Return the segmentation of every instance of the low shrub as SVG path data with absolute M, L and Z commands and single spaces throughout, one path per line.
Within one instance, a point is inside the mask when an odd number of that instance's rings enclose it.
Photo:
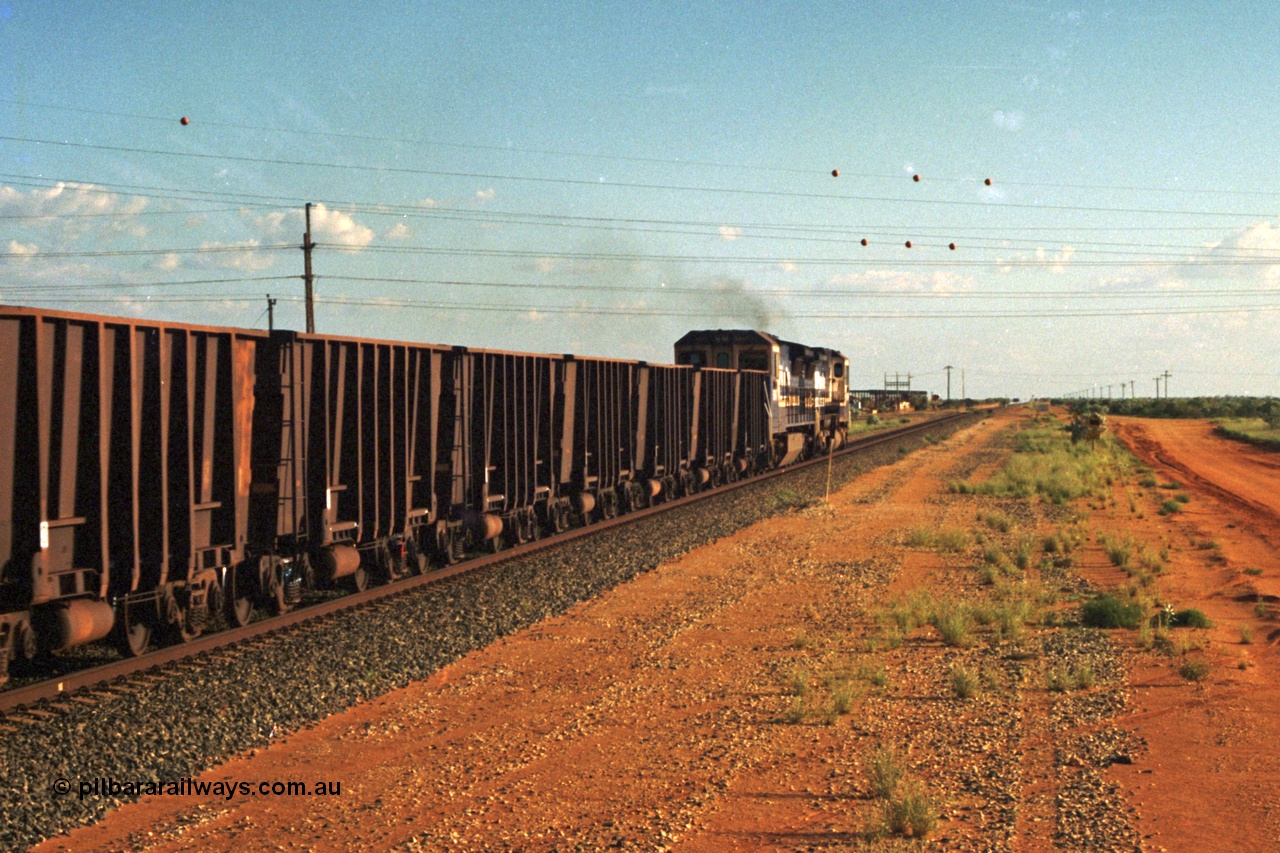
M 896 752 L 891 747 L 880 747 L 873 752 L 869 766 L 870 781 L 873 794 L 880 799 L 889 800 L 897 793 L 897 789 L 905 774 L 905 770 Z
M 804 697 L 809 691 L 809 674 L 807 670 L 803 669 L 795 669 L 788 674 L 786 686 L 788 694 L 798 697 Z
M 1186 680 L 1190 682 L 1200 682 L 1205 680 L 1209 677 L 1211 669 L 1208 663 L 1202 660 L 1192 660 L 1182 664 L 1179 669 L 1179 674 Z
M 904 788 L 902 794 L 889 800 L 882 808 L 883 829 L 892 834 L 908 836 L 918 841 L 923 839 L 937 828 L 939 813 L 939 803 L 926 792 L 922 784 L 916 782 Z
M 933 543 L 939 552 L 958 552 L 967 548 L 970 543 L 970 535 L 965 530 L 958 528 L 945 528 L 937 532 Z
M 853 705 L 854 697 L 854 693 L 852 689 L 846 685 L 836 688 L 832 693 L 832 710 L 835 714 L 842 715 L 850 713 Z
M 1175 627 L 1185 627 L 1205 629 L 1213 628 L 1213 624 L 1203 612 L 1194 608 L 1189 608 L 1175 611 L 1170 621 L 1171 625 Z
M 951 668 L 949 678 L 952 691 L 959 699 L 969 699 L 977 694 L 979 685 L 978 677 L 971 671 L 962 665 L 956 665 Z
M 1136 629 L 1143 618 L 1142 608 L 1134 603 L 1125 603 L 1114 595 L 1102 594 L 1085 603 L 1082 608 L 1082 623 L 1088 626 L 1102 628 L 1117 628 Z
M 970 609 L 962 603 L 944 602 L 939 604 L 934 613 L 931 621 L 946 645 L 954 647 L 965 647 L 972 643 L 973 618 Z

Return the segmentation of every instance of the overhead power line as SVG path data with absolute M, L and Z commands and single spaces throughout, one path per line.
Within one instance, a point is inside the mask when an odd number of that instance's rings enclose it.
M 437 312 L 525 314 L 531 316 L 594 316 L 704 318 L 742 317 L 744 313 L 731 308 L 682 307 L 675 309 L 662 309 L 639 306 L 552 306 L 473 304 L 408 300 L 389 298 L 363 298 L 328 296 L 315 298 L 315 303 L 341 307 L 372 308 L 388 310 L 421 310 Z M 1071 318 L 1194 315 L 1218 315 L 1280 311 L 1280 306 L 1265 305 L 1207 308 L 1165 309 L 1073 309 L 1050 311 L 868 311 L 864 310 L 795 312 L 787 311 L 772 312 L 776 318 L 791 320 L 903 320 Z M 159 295 L 132 297 L 75 297 L 74 304 L 106 304 L 181 303 L 202 304 L 255 303 L 263 296 L 255 293 L 212 296 Z M 64 303 L 66 299 L 49 297 L 25 300 L 37 304 Z M 300 303 L 303 297 L 281 297 L 280 301 Z
M 505 181 L 572 186 L 583 186 L 766 197 L 856 201 L 971 208 L 1035 210 L 1062 212 L 1143 214 L 1261 219 L 1270 214 L 1261 212 L 1186 210 L 1161 208 L 1139 208 L 982 201 L 947 200 L 927 198 L 869 196 L 853 194 L 804 192 L 788 190 L 777 190 L 598 180 L 593 179 L 516 175 L 346 163 L 333 163 L 238 155 L 169 151 L 126 146 L 117 146 L 5 135 L 0 135 L 0 141 L 4 141 L 112 152 L 308 168 L 475 179 L 486 181 Z
M 1076 252 L 1070 257 L 1019 258 L 1016 253 L 1035 252 L 1033 247 L 1009 248 L 1013 257 L 978 260 L 958 259 L 949 253 L 946 260 L 908 259 L 904 257 L 855 257 L 750 256 L 736 255 L 628 253 L 576 252 L 373 244 L 357 247 L 336 243 L 318 242 L 317 247 L 340 250 L 395 254 L 439 256 L 513 258 L 594 262 L 603 261 L 669 263 L 718 263 L 763 265 L 830 265 L 982 267 L 997 266 L 1021 267 L 1156 266 L 1267 266 L 1280 264 L 1280 257 L 1172 258 L 1153 253 L 1131 253 L 1115 260 L 1079 260 L 1074 255 L 1087 252 Z M 931 246 L 915 242 L 912 251 L 947 248 L 941 245 Z M 1134 256 L 1150 258 L 1154 255 L 1161 260 L 1137 260 Z M 1122 255 L 1120 251 L 1099 254 Z
M 834 165 L 844 177 L 901 181 L 906 178 L 902 172 L 886 173 L 856 172 L 843 168 L 836 162 L 819 167 L 767 165 L 756 163 L 732 163 L 694 158 L 650 157 L 495 144 L 465 143 L 408 136 L 397 136 L 223 122 L 210 118 L 197 118 L 197 126 L 243 131 L 265 132 L 322 138 L 341 139 L 511 154 L 528 154 L 624 163 L 641 163 L 685 167 L 717 168 L 741 172 L 750 171 L 809 175 L 826 174 Z M 1193 195 L 1213 195 L 1259 197 L 1279 197 L 1280 192 L 1261 190 L 1241 190 L 1226 188 L 1175 187 L 1113 183 L 1075 183 L 1028 181 L 1002 177 L 997 180 L 999 185 L 1038 188 L 1055 188 Z M 174 116 L 104 110 L 43 103 L 0 97 L 0 102 L 26 107 L 91 115 L 99 115 L 169 124 L 173 124 Z M 930 183 L 981 184 L 988 178 L 929 175 Z
M 611 292 L 652 295 L 676 294 L 706 297 L 730 295 L 763 296 L 778 298 L 812 298 L 831 299 L 844 297 L 906 299 L 1004 299 L 1023 300 L 1092 299 L 1118 300 L 1143 298 L 1254 297 L 1280 294 L 1280 288 L 1250 289 L 1246 290 L 1225 288 L 1182 290 L 1144 288 L 1120 292 L 1103 292 L 1088 290 L 1023 291 L 1003 289 L 994 290 L 933 292 L 878 288 L 838 288 L 820 287 L 815 289 L 779 288 L 755 288 L 740 290 L 718 290 L 714 287 L 610 285 L 602 284 L 579 285 L 548 283 L 527 283 L 334 275 L 317 276 L 317 280 L 416 285 L 431 287 L 453 287 L 575 292 L 583 294 Z
M 110 257 L 147 256 L 182 254 L 201 254 L 236 253 L 266 251 L 278 251 L 284 249 L 299 249 L 298 244 L 269 244 L 265 245 L 234 245 L 154 249 L 112 250 L 55 251 L 17 252 L 12 251 L 0 252 L 0 258 L 20 258 L 24 259 L 41 258 Z
M 840 226 L 805 224 L 646 219 L 584 216 L 401 206 L 339 200 L 322 201 L 331 210 L 363 215 L 503 223 L 521 225 L 667 234 L 691 234 L 723 239 L 722 229 L 732 229 L 733 241 L 784 240 L 795 242 L 824 242 L 853 245 L 868 236 L 902 241 L 907 235 L 961 242 L 962 249 L 1033 250 L 1087 252 L 1096 247 L 1109 247 L 1133 251 L 1142 250 L 1149 255 L 1163 258 L 1163 253 L 1148 250 L 1212 251 L 1217 254 L 1248 253 L 1252 255 L 1275 253 L 1280 260 L 1280 249 L 1235 247 L 1086 240 L 1068 238 L 1064 235 L 1094 231 L 1205 231 L 1203 226 L 1162 227 L 1153 229 L 1065 226 L 1058 228 L 1015 226 L 1004 228 L 965 225 L 957 227 L 893 225 L 858 223 Z M 189 215 L 194 213 L 231 212 L 244 207 L 272 208 L 297 207 L 301 202 L 293 198 L 193 191 L 191 195 L 181 195 L 175 188 L 68 181 L 79 193 L 130 194 L 149 199 L 210 201 L 206 196 L 225 196 L 229 208 L 224 210 L 164 211 L 166 215 Z M 1061 234 L 1064 245 L 1045 247 L 1042 242 L 1020 241 L 1007 236 L 1021 232 L 1034 233 L 1045 231 Z M 46 179 L 0 174 L 14 185 L 44 187 L 53 185 Z M 125 219 L 141 214 L 131 212 L 80 214 Z M 46 220 L 57 214 L 30 214 L 4 218 Z M 990 237 L 981 232 L 999 231 L 1006 236 Z M 886 246 L 879 238 L 872 243 L 879 249 Z M 396 247 L 389 250 L 404 251 L 407 247 Z M 928 248 L 916 240 L 916 247 Z

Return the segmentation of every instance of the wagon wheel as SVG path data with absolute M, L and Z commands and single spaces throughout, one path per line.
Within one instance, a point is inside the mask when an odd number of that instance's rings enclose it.
M 515 516 L 512 520 L 512 524 L 510 528 L 510 543 L 517 546 L 526 543 L 530 541 L 528 520 L 524 514 L 520 513 Z M 499 535 L 505 535 L 506 531 L 504 528 L 504 534 Z
M 435 546 L 434 559 L 436 564 L 440 566 L 449 566 L 457 562 L 455 539 L 453 529 L 445 521 L 438 521 L 435 528 Z
M 130 613 L 130 607 L 127 605 L 122 608 L 119 621 L 117 639 L 122 653 L 129 657 L 137 657 L 145 654 L 150 645 L 152 630 L 149 622 Z
M 408 575 L 422 575 L 428 568 L 428 559 L 419 546 L 415 538 L 409 538 L 404 545 L 404 561 Z
M 286 596 L 284 570 L 284 565 L 279 559 L 273 556 L 261 556 L 259 560 L 259 577 L 266 579 L 267 584 L 266 589 L 267 607 L 272 615 L 281 615 L 289 610 L 289 606 Z
M 557 502 L 551 514 L 552 518 L 552 525 L 555 533 L 562 533 L 569 527 L 569 513 L 567 503 L 563 502 Z
M 356 592 L 362 592 L 366 590 L 369 585 L 370 577 L 370 573 L 366 565 L 366 560 L 362 554 L 357 570 L 346 578 L 343 579 L 347 587 Z
M 176 613 L 176 618 L 168 624 L 165 634 L 165 639 L 174 644 L 181 644 L 189 642 L 202 634 L 202 627 L 192 627 L 189 609 L 183 608 Z
M 233 627 L 242 627 L 249 623 L 253 608 L 253 580 L 243 564 L 233 566 L 227 571 L 224 595 L 224 609 L 227 621 Z

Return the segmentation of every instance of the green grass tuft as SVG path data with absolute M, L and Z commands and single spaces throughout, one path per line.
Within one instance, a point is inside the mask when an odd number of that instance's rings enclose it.
M 1143 616 L 1142 608 L 1134 603 L 1125 603 L 1113 595 L 1103 594 L 1085 603 L 1082 608 L 1082 622 L 1088 626 L 1102 628 L 1119 628 L 1136 629 Z

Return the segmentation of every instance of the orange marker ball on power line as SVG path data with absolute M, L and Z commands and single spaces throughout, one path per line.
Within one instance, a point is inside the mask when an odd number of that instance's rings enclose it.
M 918 173 L 913 175 L 913 180 L 914 182 L 918 182 L 921 180 L 921 176 Z
M 184 126 L 189 125 L 190 120 L 187 116 L 183 116 L 180 120 L 180 124 Z
M 956 244 L 952 241 L 949 245 L 949 249 L 953 251 L 956 249 Z
M 839 170 L 834 168 L 831 172 L 832 177 L 839 177 Z
M 864 238 L 860 241 L 862 246 L 864 246 L 864 247 L 868 245 L 868 239 Z
M 984 179 L 984 183 L 987 187 L 992 185 L 992 179 L 988 178 Z
M 905 247 L 908 249 L 912 248 L 912 244 L 913 245 L 911 240 L 907 240 L 905 243 Z

